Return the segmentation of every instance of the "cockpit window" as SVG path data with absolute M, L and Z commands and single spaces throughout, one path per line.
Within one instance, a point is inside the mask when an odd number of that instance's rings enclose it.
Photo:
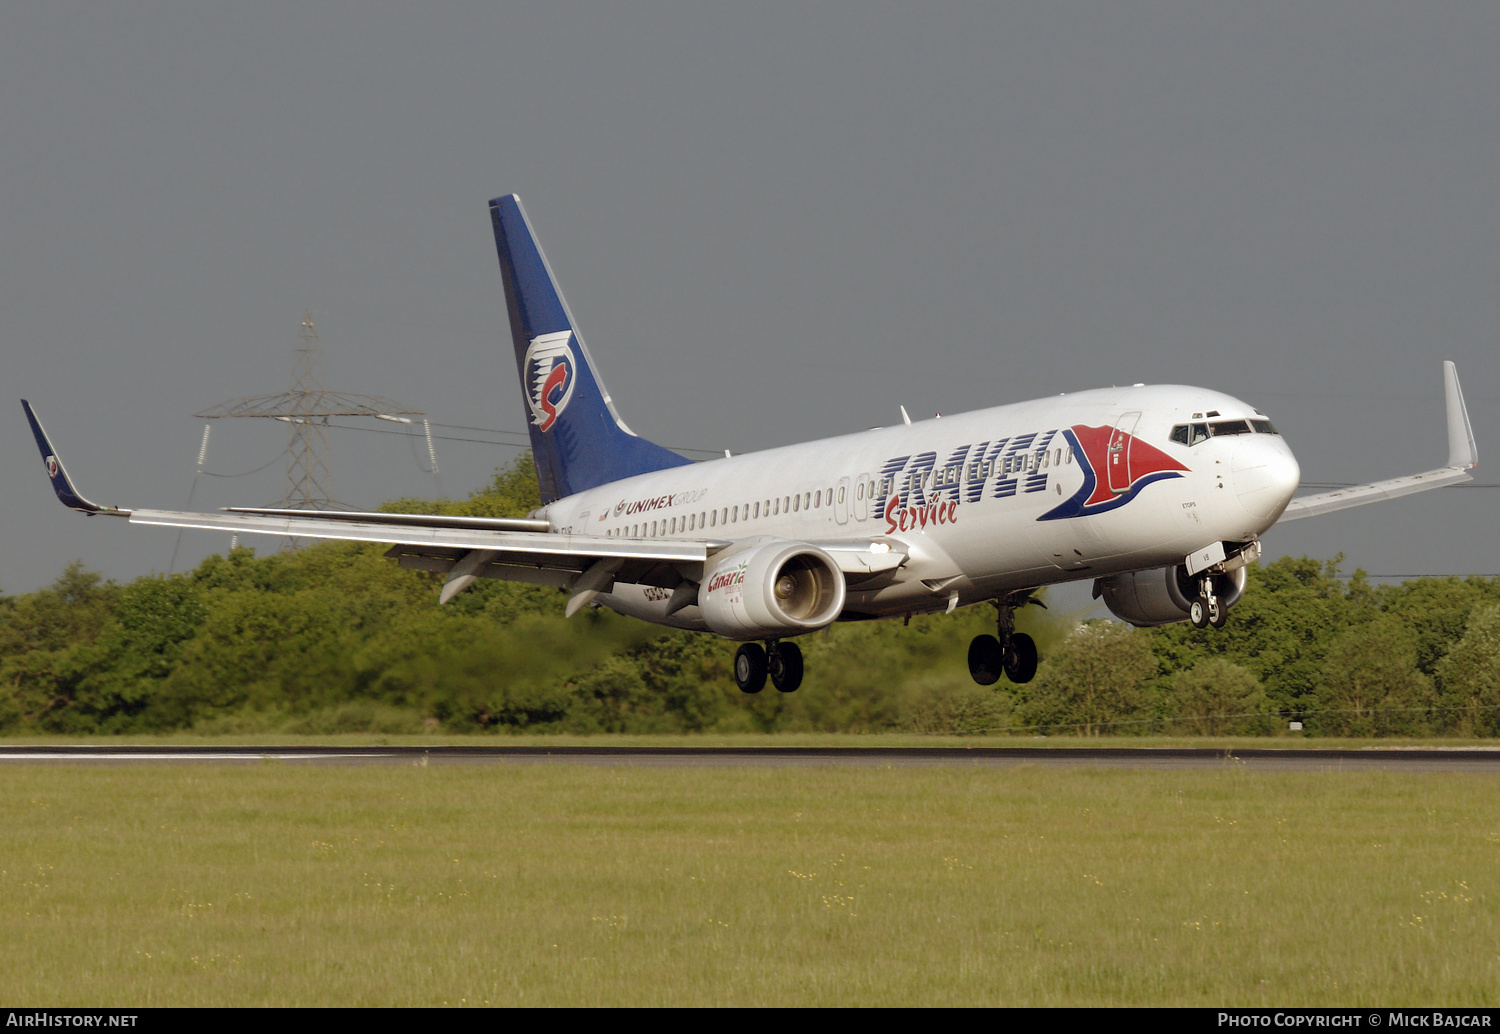
M 1184 445 L 1193 446 L 1212 437 L 1257 433 L 1266 434 L 1278 434 L 1271 421 L 1265 419 L 1247 420 L 1232 419 L 1209 422 L 1174 425 L 1169 435 L 1169 440 Z

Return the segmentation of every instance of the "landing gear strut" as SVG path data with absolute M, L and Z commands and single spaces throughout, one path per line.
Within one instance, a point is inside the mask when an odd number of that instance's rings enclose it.
M 1002 671 L 1012 683 L 1021 684 L 1031 681 L 1037 670 L 1038 655 L 1034 640 L 1027 634 L 1014 632 L 1014 605 L 997 602 L 997 636 L 979 635 L 971 641 L 968 654 L 969 671 L 977 684 L 986 686 L 996 684 Z
M 803 659 L 799 646 L 772 640 L 764 647 L 754 643 L 744 643 L 735 654 L 733 671 L 736 684 L 742 692 L 749 694 L 759 693 L 764 687 L 768 674 L 777 691 L 789 694 L 799 688 L 803 677 Z
M 1209 574 L 1203 574 L 1199 580 L 1199 594 L 1190 605 L 1189 614 L 1190 620 L 1194 627 L 1201 629 L 1207 627 L 1222 628 L 1227 623 L 1228 609 L 1221 601 L 1217 592 L 1213 576 Z

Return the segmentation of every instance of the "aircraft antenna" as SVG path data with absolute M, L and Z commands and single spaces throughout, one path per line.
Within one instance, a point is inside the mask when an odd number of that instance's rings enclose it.
M 291 425 L 286 455 L 287 487 L 285 496 L 275 503 L 275 507 L 313 510 L 355 509 L 332 498 L 330 491 L 332 475 L 328 459 L 330 417 L 368 417 L 411 422 L 409 418 L 426 419 L 426 414 L 386 398 L 329 391 L 324 386 L 325 371 L 323 355 L 311 309 L 306 310 L 293 354 L 291 391 L 273 395 L 233 399 L 194 415 L 201 419 L 240 418 L 274 419 Z M 429 440 L 429 450 L 434 470 L 437 462 Z

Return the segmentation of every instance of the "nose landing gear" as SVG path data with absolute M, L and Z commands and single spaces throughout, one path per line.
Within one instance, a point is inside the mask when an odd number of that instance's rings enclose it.
M 741 691 L 748 694 L 758 693 L 763 689 L 768 676 L 777 690 L 784 693 L 791 693 L 799 688 L 803 677 L 803 658 L 799 647 L 795 644 L 770 640 L 764 647 L 754 643 L 744 643 L 735 654 L 733 671 L 736 684 Z
M 1199 580 L 1199 595 L 1190 603 L 1189 618 L 1194 627 L 1201 629 L 1207 627 L 1222 628 L 1227 623 L 1228 609 L 1222 602 L 1217 592 L 1212 575 L 1204 573 Z

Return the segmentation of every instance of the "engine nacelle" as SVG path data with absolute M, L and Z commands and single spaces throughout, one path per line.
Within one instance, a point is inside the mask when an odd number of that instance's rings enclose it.
M 1198 596 L 1198 578 L 1189 574 L 1183 564 L 1172 567 L 1119 574 L 1096 580 L 1095 597 L 1101 597 L 1112 614 L 1137 627 L 1160 626 L 1189 620 L 1191 602 Z M 1214 575 L 1215 592 L 1222 607 L 1231 608 L 1243 595 L 1248 570 L 1242 566 L 1226 573 Z
M 806 543 L 775 541 L 735 553 L 710 566 L 699 591 L 698 606 L 704 622 L 711 631 L 731 639 L 744 640 L 787 637 L 821 629 L 837 619 L 845 603 L 845 580 L 838 565 L 827 552 Z

